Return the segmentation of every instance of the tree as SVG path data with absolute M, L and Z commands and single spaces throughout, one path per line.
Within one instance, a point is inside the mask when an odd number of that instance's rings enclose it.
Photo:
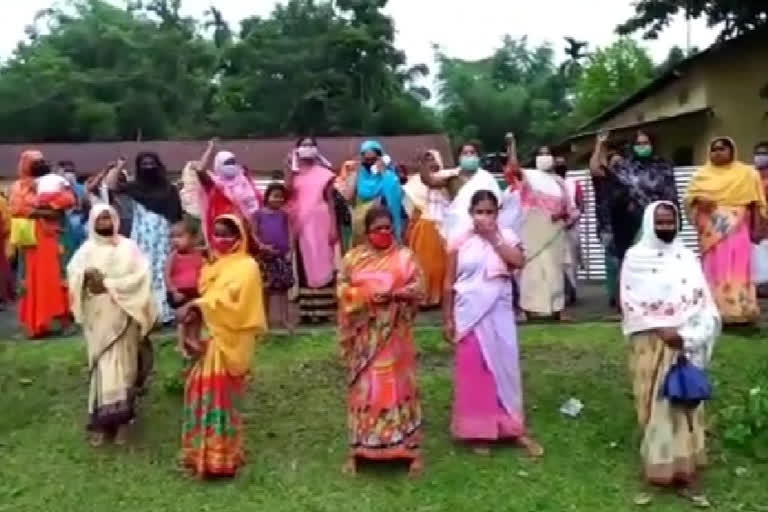
M 466 139 L 479 138 L 487 148 L 502 147 L 504 134 L 512 129 L 517 135 L 522 154 L 526 154 L 539 144 L 552 142 L 567 132 L 569 128 L 568 117 L 570 106 L 567 100 L 567 84 L 554 63 L 554 52 L 549 44 L 530 48 L 526 38 L 515 39 L 506 36 L 502 45 L 490 58 L 474 61 L 466 61 L 450 58 L 436 49 L 440 70 L 438 74 L 438 90 L 444 125 L 454 138 Z
M 589 120 L 620 100 L 635 92 L 650 81 L 654 75 L 654 65 L 646 50 L 630 39 L 623 38 L 608 47 L 596 50 L 590 57 L 574 90 L 575 106 L 574 116 L 579 123 Z
M 727 39 L 768 25 L 768 3 L 764 0 L 638 0 L 635 4 L 635 15 L 617 28 L 618 34 L 627 35 L 640 31 L 644 31 L 644 37 L 654 39 L 668 26 L 675 16 L 683 14 L 692 19 L 706 18 L 709 26 L 723 26 L 719 38 Z

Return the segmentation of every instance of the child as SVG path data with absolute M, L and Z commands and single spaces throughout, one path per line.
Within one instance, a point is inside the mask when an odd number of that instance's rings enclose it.
M 282 210 L 286 200 L 286 189 L 281 183 L 272 183 L 266 188 L 265 199 L 265 207 L 254 214 L 253 222 L 260 245 L 260 264 L 267 292 L 267 305 L 270 322 L 280 322 L 292 335 L 294 327 L 288 296 L 288 292 L 294 285 L 291 244 L 292 238 L 287 213 Z
M 171 236 L 172 251 L 167 261 L 165 275 L 168 302 L 170 306 L 177 310 L 191 301 L 199 297 L 198 288 L 198 282 L 204 259 L 203 252 L 198 246 L 198 233 L 193 224 L 187 221 L 181 221 L 172 225 Z M 184 339 L 190 335 L 183 327 L 183 322 L 178 321 L 178 350 L 183 354 L 187 354 L 184 345 Z

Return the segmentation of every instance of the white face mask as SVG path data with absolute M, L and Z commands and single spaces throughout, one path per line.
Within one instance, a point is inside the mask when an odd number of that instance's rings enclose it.
M 554 166 L 554 157 L 551 155 L 540 155 L 536 157 L 536 168 L 541 171 L 548 172 L 552 170 Z
M 219 175 L 224 178 L 229 179 L 233 178 L 237 176 L 242 172 L 242 168 L 237 164 L 229 164 L 221 166 L 219 170 Z
M 299 159 L 303 159 L 307 160 L 316 158 L 318 153 L 317 148 L 313 146 L 299 146 L 296 153 Z

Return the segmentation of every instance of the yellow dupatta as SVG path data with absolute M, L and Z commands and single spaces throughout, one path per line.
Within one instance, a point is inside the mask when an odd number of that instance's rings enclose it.
M 755 168 L 737 160 L 736 144 L 729 138 L 734 150 L 734 159 L 730 164 L 723 166 L 714 165 L 711 160 L 697 171 L 693 177 L 687 189 L 685 200 L 686 207 L 689 211 L 696 199 L 714 202 L 719 206 L 747 206 L 755 203 L 761 215 L 765 217 L 767 212 L 767 207 L 764 189 L 760 176 Z M 724 136 L 712 140 L 727 139 Z
M 247 373 L 251 366 L 257 338 L 266 333 L 266 321 L 264 309 L 262 277 L 257 263 L 247 252 L 247 233 L 242 221 L 234 215 L 221 215 L 216 220 L 227 218 L 234 222 L 240 232 L 242 242 L 234 253 L 217 256 L 214 262 L 206 265 L 202 269 L 199 285 L 201 297 L 194 302 L 200 309 L 206 326 L 211 336 L 205 357 L 221 355 L 223 364 L 230 375 L 241 376 Z

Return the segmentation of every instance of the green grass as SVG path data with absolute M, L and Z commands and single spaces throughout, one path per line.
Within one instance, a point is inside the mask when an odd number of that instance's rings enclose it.
M 425 428 L 426 475 L 421 481 L 410 482 L 403 467 L 367 466 L 355 480 L 345 477 L 339 471 L 345 455 L 344 384 L 334 339 L 330 334 L 269 339 L 257 354 L 254 381 L 247 398 L 247 441 L 250 462 L 234 482 L 201 483 L 182 476 L 175 469 L 180 430 L 181 396 L 165 389 L 164 382 L 181 368 L 169 342 L 162 345 L 151 393 L 143 407 L 136 438 L 129 447 L 93 450 L 83 441 L 86 398 L 84 348 L 76 339 L 43 344 L 15 343 L 0 344 L 0 511 L 261 511 L 489 511 L 634 511 L 633 497 L 640 489 L 637 432 L 625 364 L 625 345 L 614 326 L 588 325 L 565 327 L 533 326 L 521 330 L 525 390 L 530 427 L 548 451 L 544 459 L 533 463 L 513 448 L 501 448 L 485 459 L 452 442 L 449 433 L 452 357 L 437 331 L 419 332 Z M 768 468 L 723 450 L 718 440 L 716 425 L 711 443 L 713 466 L 706 474 L 707 492 L 718 511 L 765 511 Z M 711 410 L 750 387 L 749 375 L 767 360 L 768 346 L 757 338 L 728 336 L 720 340 L 714 363 L 718 397 Z M 574 395 L 587 404 L 580 419 L 566 419 L 557 412 L 562 402 Z M 661 496 L 652 509 L 660 511 L 689 510 L 689 506 L 673 497 Z M 738 466 L 748 470 L 746 475 L 736 476 Z

